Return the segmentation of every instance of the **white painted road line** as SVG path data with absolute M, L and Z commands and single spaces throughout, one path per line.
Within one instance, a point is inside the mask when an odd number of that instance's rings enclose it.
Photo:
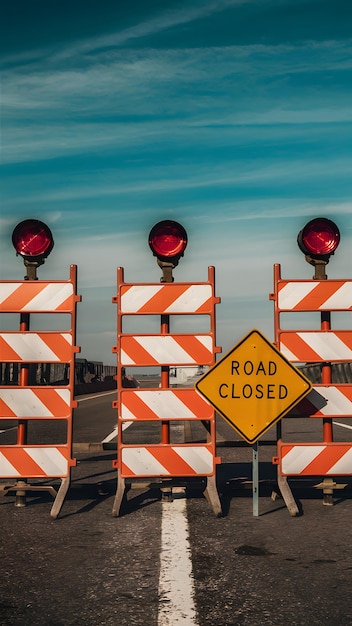
M 193 576 L 186 507 L 186 499 L 183 491 L 179 493 L 173 491 L 174 502 L 162 501 L 162 520 L 159 589 L 159 603 L 158 626 L 197 626 L 196 610 L 194 600 L 194 580 Z
M 117 426 L 116 426 L 111 433 L 104 438 L 101 443 L 108 443 L 114 439 L 117 435 Z
M 115 426 L 112 432 L 104 439 L 103 439 L 101 443 L 107 443 L 114 439 L 117 435 L 117 426 Z M 125 430 L 132 425 L 133 421 L 127 421 L 129 422 L 125 422 L 122 424 L 122 428 L 123 432 Z
M 13 426 L 15 427 L 11 427 L 7 429 L 0 430 L 0 434 L 1 434 L 14 430 L 18 429 L 17 428 L 17 426 Z
M 352 431 L 352 426 L 347 424 L 339 423 L 334 421 L 333 424 L 344 428 L 351 429 Z

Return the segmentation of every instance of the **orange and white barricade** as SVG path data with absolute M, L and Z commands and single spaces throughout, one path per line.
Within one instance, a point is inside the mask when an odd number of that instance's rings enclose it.
M 19 368 L 19 383 L 0 386 L 0 419 L 4 425 L 2 439 L 12 442 L 0 445 L 0 478 L 16 482 L 1 485 L 2 492 L 49 490 L 55 498 L 51 513 L 51 517 L 57 517 L 70 484 L 71 467 L 76 464 L 72 456 L 72 410 L 77 405 L 73 399 L 74 389 L 74 354 L 80 350 L 76 345 L 76 305 L 80 298 L 76 293 L 77 274 L 76 265 L 70 267 L 70 278 L 66 281 L 25 280 L 24 281 L 0 281 L 0 314 L 20 314 L 19 330 L 4 330 L 0 332 L 0 361 Z M 61 370 L 66 376 L 57 384 L 29 379 L 29 368 L 39 369 L 42 364 L 62 365 Z M 52 486 L 28 483 L 29 478 L 46 482 L 50 478 L 62 480 L 58 493 Z M 54 326 L 53 317 L 61 330 L 30 330 L 30 325 L 38 326 L 35 315 L 40 313 L 40 324 L 44 326 Z M 2 322 L 8 316 L 3 315 Z
M 215 411 L 193 388 L 182 387 L 172 388 L 170 384 L 169 367 L 188 366 L 210 366 L 214 364 L 216 352 L 221 350 L 215 346 L 215 306 L 220 300 L 215 295 L 215 271 L 213 267 L 208 267 L 208 281 L 203 283 L 146 283 L 132 284 L 124 282 L 124 268 L 118 268 L 118 295 L 112 299 L 117 305 L 117 346 L 113 349 L 117 354 L 118 399 L 113 405 L 118 411 L 118 428 L 117 459 L 114 465 L 118 471 L 118 486 L 112 514 L 118 516 L 125 489 L 125 479 L 131 480 L 138 478 L 154 478 L 159 481 L 185 478 L 206 477 L 206 489 L 204 493 L 216 514 L 221 514 L 220 504 L 215 484 L 216 465 L 219 461 L 216 456 Z M 123 375 L 125 368 L 137 367 L 152 368 L 157 366 L 161 369 L 160 388 L 135 388 L 123 386 Z M 206 422 L 206 435 L 204 443 L 172 442 L 170 436 L 171 423 L 175 424 L 185 422 Z M 209 316 L 209 330 L 203 332 L 173 333 L 170 328 L 170 321 L 185 315 Z M 144 326 L 148 325 L 149 316 L 160 316 L 160 333 L 124 333 L 123 326 L 125 319 L 137 316 L 139 325 L 144 320 Z M 147 421 L 154 427 L 152 441 L 132 442 L 134 432 L 139 432 L 137 427 L 143 424 L 145 429 Z M 130 425 L 130 443 L 125 443 L 125 432 Z
M 352 361 L 352 330 L 333 330 L 331 323 L 331 312 L 344 311 L 352 311 L 352 280 L 338 280 L 334 279 L 320 280 L 285 280 L 281 278 L 281 268 L 277 263 L 274 267 L 274 293 L 269 296 L 274 302 L 275 345 L 289 361 L 299 364 L 319 363 L 321 368 L 321 379 L 286 418 L 294 418 L 301 417 L 322 419 L 321 441 L 311 442 L 285 442 L 282 438 L 282 427 L 278 427 L 278 442 L 277 455 L 272 461 L 278 465 L 278 481 L 281 492 L 292 515 L 296 515 L 299 511 L 287 484 L 287 477 L 323 477 L 322 485 L 325 496 L 324 503 L 330 504 L 333 489 L 339 487 L 330 477 L 352 476 L 352 442 L 342 443 L 334 441 L 333 430 L 333 419 L 352 418 L 352 383 L 335 384 L 332 379 L 332 363 Z M 287 329 L 287 315 L 282 323 L 282 313 L 320 313 L 320 328 L 315 330 L 307 330 Z

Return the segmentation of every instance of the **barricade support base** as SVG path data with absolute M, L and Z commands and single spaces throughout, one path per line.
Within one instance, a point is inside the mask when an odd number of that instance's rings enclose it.
M 334 504 L 333 500 L 334 490 L 343 489 L 347 487 L 347 483 L 343 483 L 339 484 L 334 481 L 331 477 L 325 477 L 323 481 L 315 486 L 316 489 L 323 489 L 323 505 L 328 506 L 333 506 Z
M 120 475 L 120 471 L 118 468 L 117 488 L 112 510 L 113 517 L 119 517 L 123 501 L 129 490 L 134 488 L 145 489 L 160 489 L 161 495 L 161 501 L 172 502 L 177 491 L 177 488 L 181 487 L 185 490 L 187 487 L 187 478 L 181 479 L 174 478 L 164 480 L 158 477 L 147 479 L 140 478 L 133 482 L 126 482 L 126 479 Z M 216 476 L 197 477 L 202 479 L 202 484 L 198 486 L 202 491 L 207 501 L 210 505 L 215 516 L 222 517 L 222 509 L 216 484 Z
M 220 518 L 222 515 L 222 509 L 217 489 L 215 475 L 206 478 L 206 487 L 204 491 L 204 495 L 211 507 L 215 516 Z
M 291 516 L 294 517 L 299 515 L 299 510 L 289 485 L 285 476 L 281 476 L 278 472 L 277 480 L 279 489 L 282 496 L 286 505 Z
M 12 484 L 4 484 L 0 486 L 0 495 L 5 495 L 13 491 L 17 492 L 36 491 L 48 491 L 55 499 L 57 492 L 53 486 L 45 485 L 32 485 L 22 480 Z
M 16 492 L 16 501 L 15 506 L 22 507 L 26 507 L 26 492 L 36 492 L 45 491 L 50 493 L 54 497 L 54 502 L 50 512 L 50 516 L 55 519 L 58 517 L 70 485 L 70 477 L 66 477 L 61 480 L 61 484 L 58 491 L 51 485 L 37 485 L 28 483 L 27 481 L 21 480 L 11 484 L 4 484 L 0 485 L 0 495 L 6 495 L 11 492 Z
M 125 494 L 126 488 L 125 479 L 120 475 L 120 471 L 118 468 L 117 473 L 117 488 L 115 497 L 113 505 L 112 512 L 113 517 L 118 517 L 120 513 L 120 510 L 123 498 Z
M 59 514 L 65 499 L 67 493 L 70 486 L 70 476 L 66 477 L 61 480 L 61 485 L 58 491 L 51 510 L 50 515 L 53 519 L 57 518 Z

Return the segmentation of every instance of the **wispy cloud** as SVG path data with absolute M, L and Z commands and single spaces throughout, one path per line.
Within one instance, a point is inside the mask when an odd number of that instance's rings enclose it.
M 311 129 L 304 128 L 304 133 L 314 134 L 314 126 L 319 124 L 350 123 L 352 118 L 350 103 L 351 89 L 352 40 L 342 42 L 311 42 L 304 45 L 267 46 L 259 45 L 209 49 L 164 51 L 152 50 L 113 50 L 100 52 L 84 60 L 77 44 L 65 53 L 71 55 L 71 63 L 58 63 L 53 56 L 41 57 L 28 64 L 3 71 L 1 156 L 3 163 L 15 163 L 91 153 L 117 152 L 141 148 L 152 152 L 163 150 L 167 143 L 175 149 L 193 143 L 200 146 L 223 145 L 254 140 L 263 141 L 280 133 L 281 143 L 289 134 L 289 128 L 310 124 Z M 207 12 L 225 3 L 211 3 Z M 94 49 L 100 46 L 92 40 L 89 44 Z M 336 89 L 331 91 L 331 83 L 336 84 Z M 317 83 L 317 74 L 324 73 Z
M 216 265 L 218 294 L 223 298 L 218 315 L 221 344 L 239 338 L 252 322 L 264 331 L 272 326 L 272 306 L 267 297 L 272 288 L 272 265 L 280 261 L 289 275 L 311 277 L 312 270 L 297 249 L 296 236 L 305 221 L 321 214 L 336 220 L 343 231 L 340 251 L 329 265 L 332 275 L 349 276 L 347 260 L 352 237 L 350 197 L 351 145 L 352 38 L 324 38 L 313 22 L 305 30 L 310 39 L 295 38 L 290 24 L 280 41 L 273 36 L 278 23 L 272 18 L 279 7 L 286 22 L 300 3 L 305 10 L 319 9 L 320 2 L 307 3 L 302 0 L 195 0 L 185 3 L 167 2 L 157 9 L 146 7 L 143 20 L 131 14 L 126 28 L 112 27 L 110 32 L 39 48 L 36 43 L 23 54 L 3 56 L 1 113 L 2 119 L 1 154 L 2 167 L 1 278 L 22 277 L 24 268 L 11 247 L 11 230 L 19 220 L 35 216 L 52 226 L 56 246 L 39 273 L 41 278 L 64 278 L 70 263 L 79 265 L 79 289 L 85 292 L 79 315 L 82 340 L 90 343 L 98 359 L 99 339 L 111 344 L 110 326 L 115 328 L 115 314 L 110 297 L 116 293 L 116 266 L 126 266 L 126 280 L 160 280 L 160 271 L 147 246 L 148 228 L 161 219 L 179 219 L 189 232 L 189 246 L 175 273 L 176 280 L 206 280 L 206 266 Z M 232 26 L 240 29 L 243 22 L 254 26 L 248 39 L 232 37 Z M 91 321 L 99 311 L 103 326 L 96 342 L 91 333 Z M 213 38 L 217 23 L 223 27 L 218 38 Z M 226 43 L 220 38 L 227 31 Z

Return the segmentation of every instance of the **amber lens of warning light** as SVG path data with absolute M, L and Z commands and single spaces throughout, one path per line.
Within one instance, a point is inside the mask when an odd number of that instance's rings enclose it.
M 151 230 L 149 236 L 149 245 L 154 255 L 161 259 L 179 259 L 183 254 L 187 245 L 187 234 L 182 225 L 174 221 L 166 220 L 156 224 Z
M 305 254 L 316 256 L 326 256 L 334 253 L 338 246 L 340 241 L 340 233 L 336 224 L 327 218 L 317 218 L 308 222 L 298 235 L 297 241 L 301 251 Z
M 48 226 L 39 220 L 30 219 L 21 222 L 16 226 L 12 234 L 12 242 L 15 249 L 18 254 L 26 258 L 46 258 L 50 253 L 54 244 L 53 236 Z

